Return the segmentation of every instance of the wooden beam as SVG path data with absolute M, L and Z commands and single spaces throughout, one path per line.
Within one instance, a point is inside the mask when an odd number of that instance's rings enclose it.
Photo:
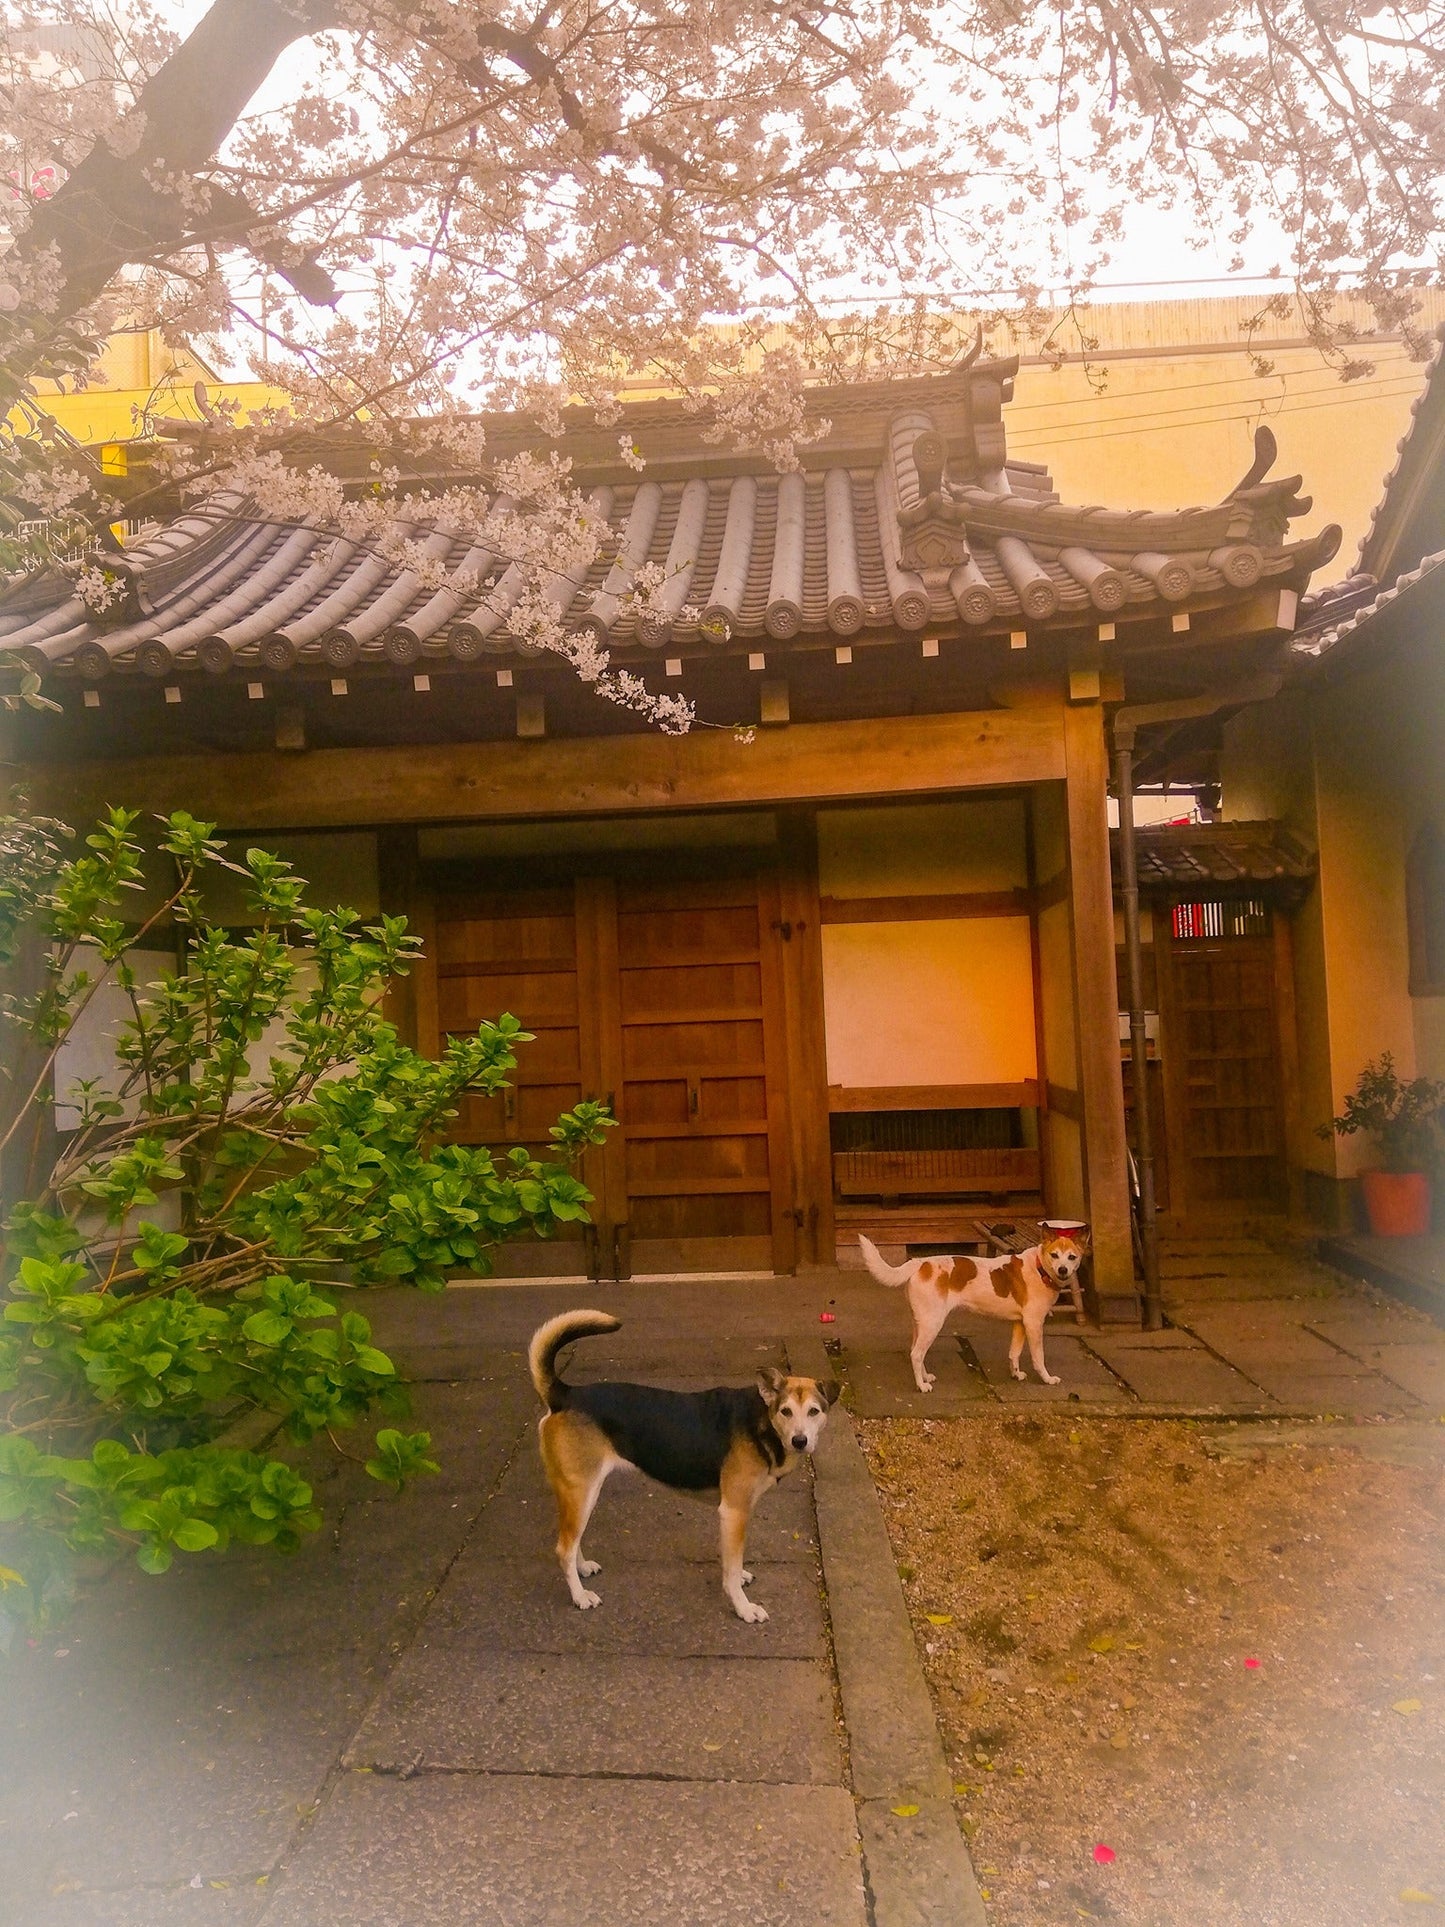
M 782 918 L 793 934 L 782 945 L 782 975 L 786 1016 L 789 1104 L 795 1220 L 799 1228 L 799 1249 L 803 1262 L 831 1265 L 835 1260 L 835 1228 L 827 1087 L 822 958 L 818 889 L 816 815 L 800 807 L 779 812 L 779 887 Z
M 1134 1290 L 1125 1117 L 1119 1043 L 1113 900 L 1107 808 L 1107 755 L 1101 705 L 1082 704 L 1070 707 L 1064 717 L 1067 767 L 1066 800 L 1072 893 L 1076 1007 L 1085 1176 L 1096 1288 L 1103 1295 L 1125 1295 Z
M 997 891 L 866 898 L 820 898 L 820 920 L 825 924 L 839 924 L 1028 916 L 1031 908 L 1031 893 L 1024 888 Z
M 932 794 L 1057 780 L 1066 773 L 1062 712 L 1039 708 L 794 725 L 742 742 L 730 730 L 698 730 L 680 739 L 657 734 L 456 743 L 100 761 L 28 767 L 20 782 L 37 809 L 83 825 L 114 802 L 161 814 L 179 808 L 233 831 L 556 818 Z
M 1001 1109 L 1037 1106 L 1041 1095 L 1036 1079 L 1009 1083 L 987 1083 L 929 1086 L 871 1087 L 828 1086 L 828 1109 L 834 1114 L 885 1111 L 903 1111 L 949 1109 Z
M 1036 912 L 1067 900 L 1070 894 L 1068 870 L 1063 870 L 1051 877 L 1035 884 L 1032 891 L 1033 906 Z
M 1046 1088 L 1048 1109 L 1076 1122 L 1082 1120 L 1083 1108 L 1080 1093 L 1075 1088 L 1048 1082 Z

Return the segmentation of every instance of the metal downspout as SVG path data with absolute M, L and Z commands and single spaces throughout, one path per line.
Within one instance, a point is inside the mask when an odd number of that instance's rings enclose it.
M 1133 795 L 1134 726 L 1116 718 L 1114 728 L 1114 770 L 1118 804 L 1131 1048 L 1131 1071 L 1136 1129 L 1141 1255 L 1144 1277 L 1144 1329 L 1154 1332 L 1163 1329 L 1151 1096 L 1149 1078 Z

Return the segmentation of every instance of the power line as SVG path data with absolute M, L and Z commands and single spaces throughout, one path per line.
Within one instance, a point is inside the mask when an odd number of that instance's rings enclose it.
M 1174 395 L 1206 389 L 1289 380 L 1316 375 L 1320 372 L 1317 366 L 1310 365 L 1296 369 L 1272 371 L 1268 376 L 1250 375 L 1221 376 L 1209 381 L 1177 384 L 1166 383 L 1123 390 L 1117 396 L 1105 391 L 1085 395 L 1060 397 L 1052 401 L 1014 402 L 1009 404 L 1010 417 L 1015 417 L 1025 412 L 1071 408 L 1107 406 L 1113 400 L 1123 401 L 1149 395 Z M 1381 383 L 1402 378 L 1398 372 L 1386 372 L 1346 384 L 1336 376 L 1320 387 L 1294 391 L 1298 393 L 1327 392 L 1330 388 L 1348 387 L 1359 393 L 1377 393 Z M 1286 402 L 1291 398 L 1266 394 L 1261 386 L 1260 400 Z M 1422 384 L 1425 364 L 1410 363 L 1409 367 L 1419 367 Z
M 1025 430 L 1017 437 L 1009 436 L 1010 446 L 1017 449 L 1061 447 L 1084 441 L 1096 441 L 1124 436 L 1171 431 L 1187 428 L 1224 425 L 1245 420 L 1242 414 L 1192 414 L 1192 419 L 1170 420 L 1171 415 L 1191 415 L 1191 410 L 1147 412 L 1140 416 L 1127 418 L 1117 427 L 1095 430 L 1085 429 L 1064 435 L 1051 435 L 1041 424 Z M 1302 403 L 1287 410 L 1291 415 L 1320 409 L 1354 405 L 1365 397 L 1345 395 L 1328 400 Z M 1392 391 L 1403 396 L 1418 392 L 1415 384 Z M 1370 399 L 1380 397 L 1384 391 L 1378 387 L 1371 391 Z

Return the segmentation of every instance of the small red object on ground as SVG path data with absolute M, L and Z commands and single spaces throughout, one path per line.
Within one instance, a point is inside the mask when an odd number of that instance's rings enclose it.
M 829 1311 L 820 1312 L 820 1321 L 825 1323 L 836 1322 L 836 1314 Z
M 1243 1662 L 1246 1669 L 1253 1670 L 1258 1670 L 1262 1662 L 1256 1657 L 1246 1657 Z
M 1105 1865 L 1113 1863 L 1116 1859 L 1116 1853 L 1112 1848 L 1101 1843 L 1094 1846 L 1093 1853 L 1093 1858 L 1097 1865 Z

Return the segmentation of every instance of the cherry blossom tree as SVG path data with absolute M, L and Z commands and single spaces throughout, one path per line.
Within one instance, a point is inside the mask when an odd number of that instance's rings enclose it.
M 1385 326 L 1411 329 L 1414 287 L 1438 276 L 1445 176 L 1445 0 L 1400 10 L 1347 0 L 941 0 L 289 0 L 216 0 L 200 14 L 172 0 L 13 0 L 0 35 L 1 137 L 12 241 L 0 266 L 0 483 L 19 520 L 102 533 L 116 506 L 83 451 L 66 446 L 32 387 L 38 376 L 84 381 L 99 334 L 118 324 L 162 328 L 265 375 L 290 401 L 240 430 L 220 408 L 152 468 L 159 491 L 235 486 L 266 512 L 380 546 L 426 578 L 439 570 L 398 511 L 423 468 L 456 478 L 430 506 L 437 522 L 487 523 L 488 546 L 523 562 L 535 584 L 508 618 L 620 701 L 647 703 L 589 639 L 563 637 L 544 588 L 609 541 L 556 457 L 491 467 L 476 414 L 501 405 L 530 412 L 550 438 L 565 396 L 615 420 L 622 380 L 646 373 L 688 399 L 708 437 L 765 447 L 786 467 L 807 433 L 800 395 L 808 379 L 943 365 L 967 344 L 953 313 L 978 286 L 1010 287 L 1017 305 L 1047 283 L 1082 296 L 1136 207 L 1162 207 L 1216 252 L 1241 259 L 1261 229 L 1279 237 L 1280 292 L 1345 377 L 1364 369 L 1331 320 L 1331 295 L 1343 285 L 1365 293 Z M 359 496 L 309 459 L 317 430 L 361 435 L 378 452 L 371 486 Z M 51 558 L 11 527 L 0 561 L 13 571 Z

